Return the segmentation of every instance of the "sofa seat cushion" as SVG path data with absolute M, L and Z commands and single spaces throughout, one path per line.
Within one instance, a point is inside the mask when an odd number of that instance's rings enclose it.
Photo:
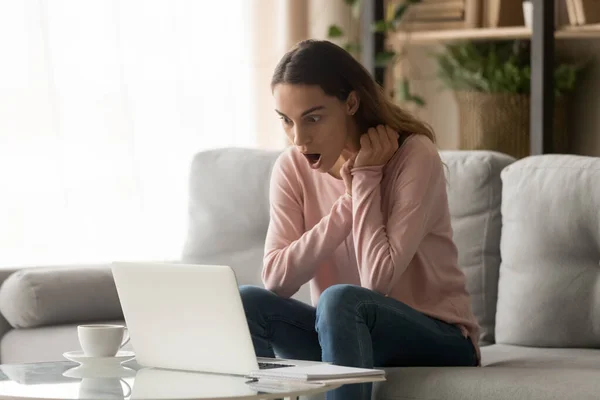
M 0 289 L 0 311 L 13 328 L 30 328 L 48 325 L 62 324 L 111 319 L 122 319 L 123 315 L 111 270 L 108 265 L 78 266 L 34 268 L 26 268 L 12 274 L 4 281 Z
M 78 339 L 77 332 L 77 324 L 68 324 L 66 325 L 61 325 L 23 329 L 15 329 L 10 331 L 1 338 L 0 345 L 0 360 L 2 364 L 9 364 L 54 361 L 66 361 L 62 354 L 68 351 L 76 351 L 81 350 Z M 94 323 L 124 324 L 124 320 L 107 320 L 105 321 L 95 321 Z M 132 350 L 131 341 L 123 347 L 124 350 Z
M 600 349 L 557 349 L 524 347 L 505 345 L 482 346 L 482 367 L 410 368 L 387 368 L 387 381 L 376 384 L 374 388 L 375 398 L 379 400 L 477 400 L 544 400 L 597 399 L 600 388 Z

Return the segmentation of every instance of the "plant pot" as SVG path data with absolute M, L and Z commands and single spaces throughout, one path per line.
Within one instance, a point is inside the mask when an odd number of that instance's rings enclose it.
M 530 95 L 495 93 L 486 93 L 471 91 L 454 91 L 459 111 L 459 150 L 492 150 L 510 155 L 518 159 L 530 155 Z M 568 144 L 566 128 L 566 102 L 564 98 L 557 98 L 555 102 L 554 117 L 554 152 L 559 153 L 566 153 L 568 149 Z

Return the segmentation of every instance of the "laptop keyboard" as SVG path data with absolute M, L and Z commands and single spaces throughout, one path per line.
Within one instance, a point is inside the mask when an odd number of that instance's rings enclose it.
M 294 365 L 287 364 L 283 364 L 266 362 L 259 362 L 258 365 L 259 365 L 259 369 L 263 370 L 264 369 L 271 369 L 289 367 L 293 367 Z

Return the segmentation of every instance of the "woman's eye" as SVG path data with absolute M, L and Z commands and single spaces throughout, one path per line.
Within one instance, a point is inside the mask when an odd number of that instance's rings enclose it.
M 287 125 L 290 124 L 291 121 L 287 118 L 282 116 L 280 118 L 283 122 L 283 123 Z
M 315 123 L 319 121 L 322 118 L 319 116 L 310 116 L 306 118 L 311 122 Z

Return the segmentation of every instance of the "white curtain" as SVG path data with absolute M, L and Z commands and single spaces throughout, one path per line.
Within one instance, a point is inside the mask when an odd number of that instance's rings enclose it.
M 252 98 L 248 10 L 246 0 L 213 1 L 195 0 L 0 0 L 0 226 L 0 266 L 112 261 L 116 259 L 171 259 L 179 257 L 186 227 L 188 166 L 194 153 L 205 149 L 226 146 L 256 147 L 255 119 Z

